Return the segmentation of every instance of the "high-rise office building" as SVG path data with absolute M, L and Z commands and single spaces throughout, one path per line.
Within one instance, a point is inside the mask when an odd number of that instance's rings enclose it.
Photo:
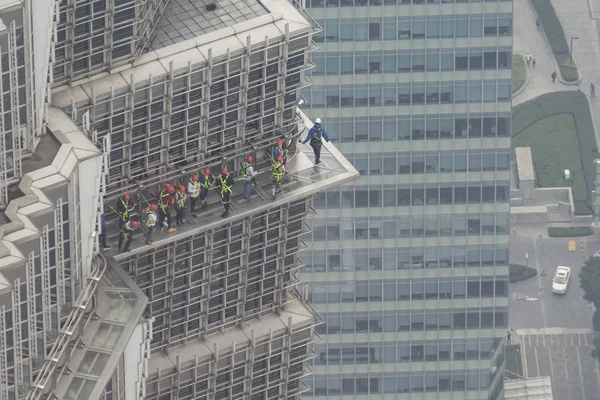
M 317 48 L 312 41 L 315 30 L 308 14 L 288 0 L 160 1 L 69 1 L 59 4 L 51 1 L 0 1 L 0 19 L 10 30 L 0 33 L 0 46 L 10 39 L 7 56 L 2 52 L 3 91 L 0 163 L 5 208 L 0 213 L 0 400 L 41 399 L 90 400 L 103 399 L 297 399 L 308 389 L 303 379 L 312 372 L 305 366 L 314 357 L 315 327 L 321 320 L 308 304 L 298 274 L 302 266 L 299 255 L 306 247 L 301 239 L 306 232 L 314 195 L 357 178 L 359 174 L 333 145 L 325 144 L 322 166 L 314 166 L 310 147 L 296 143 L 313 123 L 298 109 L 299 90 L 306 86 L 304 75 L 310 52 Z M 207 209 L 184 213 L 183 225 L 174 232 L 156 232 L 152 245 L 145 244 L 144 212 L 165 182 L 185 186 L 194 173 L 209 167 L 216 176 L 226 166 L 235 177 L 229 217 L 221 218 L 220 190 L 209 191 Z M 141 224 L 129 253 L 117 250 L 119 223 L 113 205 L 128 192 L 135 206 L 130 217 Z M 271 199 L 271 155 L 276 138 L 288 143 L 287 176 L 275 201 Z M 240 161 L 253 154 L 258 172 L 251 200 L 241 200 Z M 101 234 L 114 246 L 102 251 Z M 30 93 L 40 93 L 40 103 L 35 103 Z M 42 123 L 34 130 L 37 112 Z
M 307 266 L 301 278 L 311 282 L 309 299 L 327 323 L 320 328 L 324 338 L 317 346 L 311 397 L 333 399 L 355 395 L 359 398 L 418 399 L 503 399 L 503 347 L 507 331 L 509 212 L 509 177 L 511 105 L 512 0 L 342 0 L 306 0 L 309 11 L 324 31 L 314 38 L 322 49 L 312 55 L 311 87 L 304 90 L 309 116 L 322 118 L 325 130 L 362 175 L 358 181 L 327 193 L 314 202 L 319 216 L 314 218 L 310 250 L 301 257 Z

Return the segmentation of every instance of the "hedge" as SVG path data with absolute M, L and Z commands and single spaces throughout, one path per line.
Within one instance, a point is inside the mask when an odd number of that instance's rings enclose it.
M 548 227 L 548 233 L 550 237 L 576 237 L 589 236 L 593 235 L 593 231 L 590 227 L 585 226 L 581 227 Z
M 537 271 L 532 268 L 517 264 L 510 264 L 509 269 L 509 282 L 514 283 L 522 281 L 537 275 Z
M 537 15 L 541 21 L 542 28 L 543 28 L 552 50 L 557 60 L 562 78 L 566 81 L 571 82 L 577 81 L 578 77 L 577 69 L 567 65 L 570 51 L 561 23 L 555 12 L 550 0 L 531 0 L 533 6 Z
M 512 135 L 516 136 L 536 122 L 545 118 L 562 113 L 571 113 L 575 122 L 582 165 L 582 169 L 585 173 L 585 179 L 588 191 L 588 201 L 575 203 L 575 214 L 580 215 L 592 214 L 592 190 L 595 180 L 595 168 L 594 161 L 597 157 L 598 150 L 594 130 L 593 122 L 590 115 L 588 102 L 584 93 L 576 91 L 563 91 L 544 94 L 513 108 L 513 124 Z
M 522 55 L 517 54 L 513 54 L 512 59 L 512 92 L 513 94 L 518 90 L 525 84 L 526 78 L 526 68 L 525 61 Z

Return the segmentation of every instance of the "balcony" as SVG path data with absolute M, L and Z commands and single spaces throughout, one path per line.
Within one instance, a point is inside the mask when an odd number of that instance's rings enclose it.
M 210 191 L 207 199 L 208 207 L 204 210 L 197 205 L 196 210 L 197 218 L 192 216 L 186 203 L 184 226 L 173 233 L 161 233 L 159 229 L 155 229 L 154 242 L 152 246 L 160 246 L 203 231 L 207 231 L 220 226 L 288 203 L 307 198 L 356 179 L 360 176 L 358 172 L 331 143 L 324 143 L 321 155 L 322 164 L 314 166 L 314 156 L 310 146 L 296 143 L 294 138 L 290 146 L 290 155 L 287 162 L 288 173 L 276 200 L 272 200 L 271 170 L 264 161 L 265 168 L 259 168 L 259 172 L 249 201 L 242 198 L 243 182 L 239 176 L 235 179 L 229 217 L 221 218 L 222 210 L 219 187 Z M 134 234 L 130 252 L 121 255 L 115 245 L 118 240 L 118 223 L 115 213 L 111 211 L 107 213 L 108 236 L 113 248 L 105 253 L 113 256 L 118 260 L 147 251 L 148 245 L 145 244 L 145 229 L 141 225 Z M 163 183 L 157 181 L 156 185 L 142 187 L 135 193 L 130 193 L 135 197 L 143 204 L 136 204 L 136 209 L 145 209 Z M 301 138 L 305 138 L 312 123 L 304 113 L 298 112 L 303 124 L 300 124 Z M 186 186 L 192 172 L 185 172 L 173 181 L 178 185 Z M 133 213 L 132 220 L 140 220 L 140 216 Z M 171 210 L 173 222 L 175 212 Z

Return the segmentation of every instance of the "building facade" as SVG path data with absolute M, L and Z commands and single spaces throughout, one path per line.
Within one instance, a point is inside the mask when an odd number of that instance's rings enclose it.
M 509 169 L 511 120 L 512 1 L 495 0 L 312 0 L 305 5 L 324 31 L 314 38 L 322 49 L 312 55 L 311 87 L 303 90 L 308 115 L 321 118 L 329 136 L 361 173 L 360 180 L 317 198 L 309 251 L 301 257 L 307 266 L 302 279 L 311 282 L 309 300 L 327 322 L 319 328 L 324 340 L 317 345 L 311 398 L 368 398 L 503 399 L 503 350 L 508 324 Z
M 315 326 L 322 321 L 306 300 L 306 292 L 297 275 L 303 265 L 298 255 L 307 248 L 300 238 L 307 232 L 313 196 L 359 177 L 358 173 L 333 145 L 325 144 L 323 166 L 315 167 L 310 147 L 296 143 L 313 124 L 298 107 L 299 91 L 308 84 L 303 75 L 309 65 L 309 53 L 317 48 L 312 39 L 316 30 L 309 16 L 292 2 L 267 0 L 259 2 L 233 1 L 219 3 L 139 1 L 66 2 L 36 6 L 47 19 L 51 39 L 34 61 L 42 63 L 43 129 L 31 148 L 32 157 L 20 156 L 21 174 L 14 174 L 15 184 L 4 181 L 10 201 L 0 216 L 0 400 L 27 399 L 297 399 L 309 389 L 304 380 L 311 372 L 307 364 L 314 356 Z M 207 210 L 184 214 L 185 224 L 174 233 L 156 232 L 153 245 L 144 244 L 145 228 L 140 228 L 130 252 L 122 253 L 115 247 L 120 234 L 114 203 L 128 192 L 136 204 L 130 218 L 140 222 L 163 182 L 185 185 L 193 174 L 210 167 L 215 176 L 225 166 L 235 177 L 229 217 L 221 218 L 220 193 L 209 193 Z M 271 151 L 276 138 L 288 144 L 287 177 L 276 200 L 271 199 Z M 240 161 L 253 154 L 258 172 L 250 201 L 241 198 Z M 14 2 L 15 15 L 31 15 L 31 3 Z M 32 53 L 38 33 L 35 29 L 22 45 Z M 101 251 L 99 233 L 106 234 L 114 249 Z M 27 129 L 21 137 L 28 141 L 37 133 Z M 16 154 L 10 147 L 2 155 Z

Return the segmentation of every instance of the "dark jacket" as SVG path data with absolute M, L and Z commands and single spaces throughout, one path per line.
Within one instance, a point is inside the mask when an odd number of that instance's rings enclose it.
M 314 147 L 316 146 L 318 147 L 322 146 L 322 140 L 329 142 L 329 139 L 326 131 L 322 127 L 321 125 L 314 125 L 309 131 L 306 139 L 302 143 L 304 144 L 310 141 L 310 145 Z

